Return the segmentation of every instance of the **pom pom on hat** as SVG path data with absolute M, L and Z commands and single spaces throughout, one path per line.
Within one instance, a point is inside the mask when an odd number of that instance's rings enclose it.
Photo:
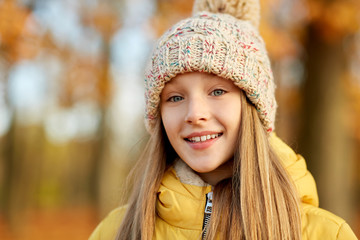
M 243 20 L 250 21 L 255 28 L 258 28 L 260 19 L 260 5 L 259 0 L 195 0 L 193 9 L 193 13 L 201 12 L 202 11 L 206 11 L 214 13 L 225 13 L 233 16 L 239 19 Z

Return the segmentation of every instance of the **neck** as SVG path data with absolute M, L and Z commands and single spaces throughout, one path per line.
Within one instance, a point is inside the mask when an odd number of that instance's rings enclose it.
M 223 180 L 231 177 L 233 173 L 233 161 L 227 161 L 227 162 L 220 166 L 216 169 L 210 172 L 204 173 L 197 173 L 202 179 L 202 180 L 211 185 L 214 186 L 219 182 Z

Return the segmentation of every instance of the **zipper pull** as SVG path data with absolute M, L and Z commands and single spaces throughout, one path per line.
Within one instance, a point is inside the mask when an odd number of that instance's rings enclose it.
M 211 214 L 212 212 L 212 204 L 213 196 L 213 192 L 209 192 L 206 196 L 205 214 Z
M 206 194 L 206 203 L 204 213 L 203 225 L 202 229 L 203 231 L 202 235 L 202 239 L 205 239 L 207 232 L 207 226 L 210 220 L 211 215 L 212 211 L 212 204 L 213 196 L 213 192 L 210 192 Z

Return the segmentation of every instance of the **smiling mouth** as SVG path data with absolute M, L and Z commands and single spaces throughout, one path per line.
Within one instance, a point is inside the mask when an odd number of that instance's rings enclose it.
M 194 143 L 203 142 L 208 141 L 206 140 L 214 139 L 219 137 L 224 134 L 222 133 L 219 133 L 215 134 L 211 134 L 200 136 L 193 137 L 187 138 L 185 138 L 186 141 Z

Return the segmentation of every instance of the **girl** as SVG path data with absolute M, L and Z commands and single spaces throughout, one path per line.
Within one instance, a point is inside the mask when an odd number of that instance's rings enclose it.
M 276 108 L 273 77 L 264 43 L 257 30 L 259 19 L 259 0 L 199 0 L 195 3 L 193 16 L 178 23 L 161 37 L 154 52 L 145 76 L 146 94 L 146 125 L 151 137 L 137 165 L 133 191 L 128 205 L 114 210 L 96 229 L 89 239 L 302 239 L 357 239 L 348 225 L 340 218 L 319 208 L 314 180 L 306 169 L 304 160 L 273 134 Z

